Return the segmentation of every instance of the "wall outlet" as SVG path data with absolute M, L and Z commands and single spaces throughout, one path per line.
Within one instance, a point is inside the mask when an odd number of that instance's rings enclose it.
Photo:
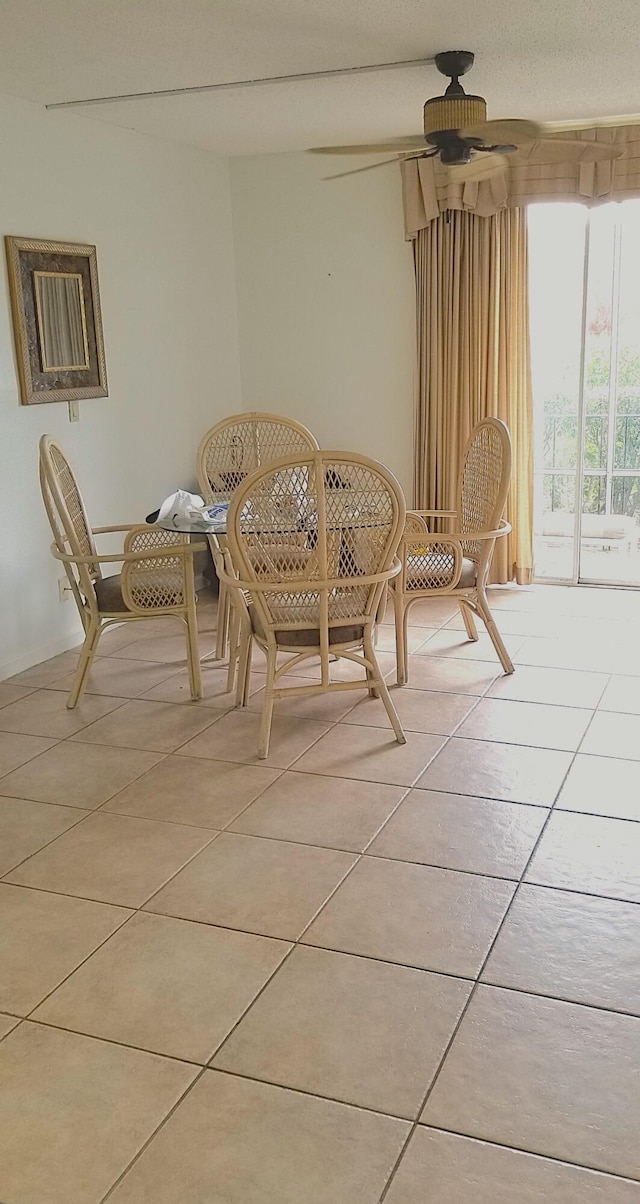
M 67 576 L 58 579 L 58 585 L 59 601 L 65 601 L 71 599 L 72 593 Z

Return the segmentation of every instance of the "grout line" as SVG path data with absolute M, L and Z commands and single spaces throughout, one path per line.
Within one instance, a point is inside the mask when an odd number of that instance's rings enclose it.
M 636 1185 L 640 1182 L 640 1175 L 636 1179 L 603 1169 L 593 1164 L 585 1164 L 546 1154 L 536 1150 L 532 1150 L 491 1139 L 487 1139 L 463 1133 L 437 1125 L 420 1125 L 422 1128 L 459 1137 L 465 1140 L 483 1145 L 494 1146 L 503 1149 L 535 1157 L 554 1164 L 596 1173 L 616 1181 Z
M 176 1101 L 142 1145 L 101 1198 L 99 1204 L 105 1204 L 154 1139 L 173 1115 L 204 1074 L 206 1067 L 202 1067 Z
M 418 1111 L 417 1117 L 392 1169 L 377 1203 L 383 1204 L 406 1151 L 446 1063 L 447 1059 L 476 994 L 487 965 L 516 899 L 545 833 L 553 812 L 552 807 L 548 813 L 523 869 L 501 921 L 498 926 L 460 1015 L 424 1096 Z M 574 755 L 556 794 L 556 800 L 562 790 L 577 754 Z

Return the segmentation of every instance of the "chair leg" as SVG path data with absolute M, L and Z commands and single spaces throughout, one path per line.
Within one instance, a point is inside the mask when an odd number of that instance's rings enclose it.
M 187 658 L 191 697 L 194 701 L 202 698 L 203 694 L 199 653 L 197 618 L 195 608 L 187 611 L 186 622 Z
M 477 603 L 479 612 L 484 622 L 495 649 L 499 658 L 505 674 L 512 674 L 514 671 L 514 666 L 505 646 L 489 607 L 488 601 L 484 590 L 478 590 L 477 597 Z
M 401 723 L 384 678 L 378 664 L 370 633 L 365 632 L 364 644 L 365 656 L 374 664 L 376 672 L 371 674 L 376 689 L 386 710 L 398 743 L 405 744 L 406 738 Z
M 233 690 L 236 678 L 236 671 L 239 659 L 240 651 L 240 623 L 236 608 L 232 605 L 231 610 L 229 629 L 229 660 L 227 678 L 227 693 Z
M 478 634 L 473 613 L 470 607 L 460 598 L 459 603 L 460 610 L 469 640 L 474 642 L 478 641 Z
M 229 624 L 230 599 L 227 587 L 220 581 L 219 589 L 217 619 L 217 630 L 215 656 L 217 660 L 224 659 L 226 648 Z
M 406 684 L 407 678 L 407 664 L 405 626 L 405 614 L 403 610 L 402 596 L 398 590 L 394 589 L 393 594 L 396 638 L 396 659 L 397 663 L 396 678 L 398 686 Z
M 246 644 L 247 648 L 245 665 L 242 683 L 242 706 L 245 707 L 249 704 L 251 679 L 252 657 L 253 651 L 251 633 L 246 636 Z
M 87 627 L 85 638 L 80 655 L 75 675 L 66 705 L 68 709 L 74 709 L 80 700 L 83 693 L 90 668 L 94 657 L 101 631 L 99 620 L 92 620 Z
M 261 723 L 258 756 L 261 760 L 268 756 L 274 701 L 273 695 L 277 653 L 269 646 L 267 653 L 267 671 L 264 703 Z

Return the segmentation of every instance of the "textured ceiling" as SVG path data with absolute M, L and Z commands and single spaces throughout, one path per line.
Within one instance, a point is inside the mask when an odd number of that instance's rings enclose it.
M 458 46 L 476 51 L 476 65 L 464 86 L 487 97 L 490 117 L 527 116 L 545 121 L 640 113 L 640 86 L 637 69 L 640 46 L 639 0 L 531 0 L 363 0 L 48 0 L 1 0 L 0 75 L 2 91 L 43 104 L 416 58 Z M 443 90 L 445 82 L 432 66 L 351 77 L 256 87 L 219 93 L 110 103 L 70 110 L 78 115 L 223 153 L 236 155 L 294 150 L 314 145 L 366 141 L 420 131 L 422 101 Z

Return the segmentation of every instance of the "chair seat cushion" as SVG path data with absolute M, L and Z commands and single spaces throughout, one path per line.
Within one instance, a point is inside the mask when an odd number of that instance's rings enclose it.
M 453 577 L 454 559 L 453 555 L 444 557 L 441 553 L 433 556 L 433 566 L 429 564 L 430 556 L 423 554 L 416 556 L 407 556 L 406 578 L 409 589 L 416 590 L 422 588 L 426 589 L 441 588 L 446 584 L 447 575 Z M 475 561 L 465 557 L 462 561 L 462 570 L 460 579 L 456 584 L 456 588 L 471 588 L 476 585 L 477 569 Z
M 139 583 L 144 585 L 144 591 L 147 597 L 139 602 L 138 606 L 133 613 L 138 614 L 140 610 L 184 605 L 181 578 L 176 581 L 176 573 L 153 569 L 144 574 Z M 100 613 L 132 613 L 125 603 L 122 592 L 121 573 L 97 580 L 94 585 Z M 158 601 L 160 595 L 162 600 Z
M 108 577 L 96 580 L 95 585 L 95 590 L 100 612 L 128 612 L 122 594 L 121 577 L 119 573 Z
M 320 632 L 318 627 L 301 630 L 275 630 L 275 640 L 280 646 L 293 647 L 318 647 L 320 643 Z M 330 645 L 359 643 L 363 637 L 363 626 L 346 625 L 337 627 L 329 628 L 329 641 Z

